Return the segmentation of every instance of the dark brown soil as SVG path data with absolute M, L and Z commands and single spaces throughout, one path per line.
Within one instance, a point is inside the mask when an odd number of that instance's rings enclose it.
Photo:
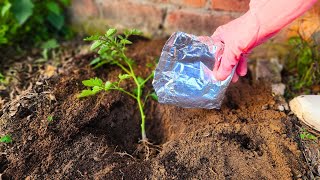
M 155 154 L 148 160 L 140 159 L 136 152 L 140 135 L 140 117 L 135 101 L 118 92 L 102 93 L 96 96 L 80 100 L 75 96 L 84 88 L 80 81 L 88 78 L 98 76 L 105 80 L 109 79 L 115 80 L 120 71 L 114 67 L 107 67 L 94 70 L 88 67 L 89 61 L 93 59 L 94 54 L 87 54 L 65 59 L 56 71 L 57 75 L 47 79 L 36 69 L 32 76 L 28 81 L 32 84 L 6 102 L 2 110 L 0 129 L 1 134 L 11 134 L 14 142 L 10 144 L 0 144 L 0 173 L 4 179 L 156 179 L 294 179 L 305 178 L 307 168 L 296 140 L 297 135 L 289 118 L 285 113 L 276 110 L 276 102 L 267 85 L 253 82 L 248 78 L 230 86 L 221 110 L 185 109 L 177 107 L 159 104 L 151 100 L 147 102 L 147 135 L 152 143 L 161 147 L 161 151 Z M 149 72 L 145 69 L 146 62 L 153 62 L 159 55 L 164 41 L 139 41 L 129 52 L 130 56 L 138 60 L 137 68 L 143 77 Z M 54 117 L 52 123 L 47 120 L 48 116 Z M 151 90 L 151 82 L 147 85 Z

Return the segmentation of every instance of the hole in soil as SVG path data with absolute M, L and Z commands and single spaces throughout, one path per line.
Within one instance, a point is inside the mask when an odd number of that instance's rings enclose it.
M 221 133 L 223 134 L 219 134 L 226 140 L 233 141 L 240 144 L 240 147 L 245 150 L 255 151 L 260 156 L 264 155 L 263 154 L 262 150 L 260 148 L 260 143 L 257 143 L 254 141 L 249 137 L 245 134 L 231 133 L 227 134 Z
M 107 142 L 111 142 L 108 144 L 114 147 L 116 152 L 126 152 L 130 154 L 134 154 L 136 150 L 137 152 L 138 143 L 141 138 L 140 123 L 141 123 L 140 114 L 133 101 L 129 100 L 123 97 L 118 101 L 114 102 L 108 109 L 103 104 L 99 109 L 96 117 L 95 117 L 85 126 L 84 130 L 99 137 L 103 137 L 107 139 Z M 152 106 L 145 106 L 148 107 L 148 112 L 146 116 L 146 131 L 149 142 L 155 145 L 159 145 L 163 143 L 164 135 L 164 131 L 163 133 L 161 118 L 157 117 L 160 115 L 154 115 L 152 110 Z M 152 155 L 153 156 L 159 153 L 155 151 Z
M 226 103 L 227 101 L 226 106 L 230 109 L 234 109 L 235 110 L 239 109 L 238 103 L 237 105 L 233 100 L 232 95 L 228 94 L 226 94 Z

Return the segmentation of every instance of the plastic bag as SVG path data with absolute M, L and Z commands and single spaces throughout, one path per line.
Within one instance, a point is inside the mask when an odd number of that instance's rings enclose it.
M 235 70 L 235 67 L 230 75 L 225 81 L 217 81 L 213 75 L 212 69 L 213 71 L 214 64 L 217 60 L 216 57 L 219 57 L 223 50 L 223 45 L 220 41 L 216 41 L 211 38 L 212 37 L 200 36 L 199 37 L 182 32 L 175 32 L 168 40 L 163 48 L 159 62 L 156 69 L 153 84 L 155 90 L 158 97 L 158 101 L 162 103 L 174 105 L 186 108 L 201 108 L 212 109 L 214 108 L 219 109 L 222 103 L 226 89 L 231 81 Z

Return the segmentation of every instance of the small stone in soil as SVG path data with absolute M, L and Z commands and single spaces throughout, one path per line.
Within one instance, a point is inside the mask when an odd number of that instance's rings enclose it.
M 284 112 L 285 108 L 283 105 L 279 105 L 278 108 L 278 110 L 282 112 L 283 110 Z
M 269 105 L 268 104 L 264 104 L 266 105 L 263 105 L 261 109 L 264 110 L 265 110 L 269 109 Z

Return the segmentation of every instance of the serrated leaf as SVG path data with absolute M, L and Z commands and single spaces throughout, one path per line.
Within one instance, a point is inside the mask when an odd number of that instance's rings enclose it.
M 51 2 L 46 3 L 46 5 L 47 9 L 55 14 L 59 15 L 60 13 L 61 15 L 61 10 L 59 6 L 56 2 L 51 1 Z
M 158 97 L 156 93 L 154 92 L 149 95 L 153 100 L 158 101 Z
M 118 51 L 114 50 L 111 52 L 111 56 L 115 56 L 117 52 Z
M 112 83 L 109 81 L 108 81 L 105 83 L 104 90 L 107 91 L 112 87 Z
M 99 50 L 98 53 L 99 54 L 101 55 L 102 54 L 106 52 L 109 48 L 108 46 L 102 45 Z
M 110 29 L 108 29 L 106 33 L 106 36 L 109 37 L 114 35 L 117 31 L 116 29 L 112 28 Z
M 81 98 L 91 96 L 96 94 L 96 92 L 94 92 L 91 90 L 83 90 L 78 96 L 78 98 Z
M 61 14 L 57 14 L 50 12 L 47 17 L 47 19 L 53 27 L 57 29 L 57 30 L 61 30 L 62 26 L 63 28 L 64 22 L 64 16 Z
M 117 36 L 117 37 L 122 40 L 123 38 L 124 40 L 124 37 L 120 35 Z
M 2 17 L 8 12 L 12 5 L 9 1 L 6 1 L 4 5 L 1 10 L 1 15 Z
M 83 85 L 87 86 L 88 87 L 92 87 L 97 86 L 102 87 L 103 85 L 103 81 L 100 79 L 96 77 L 97 78 L 90 78 L 92 79 L 82 81 Z
M 138 76 L 137 79 L 138 83 L 141 84 L 145 81 L 144 80 L 142 77 Z
M 126 39 L 122 39 L 121 38 L 120 43 L 125 44 L 132 44 L 132 42 Z
M 103 44 L 103 41 L 99 40 L 96 41 L 91 45 L 90 50 L 93 50 L 97 48 Z
M 12 139 L 10 135 L 4 135 L 6 136 L 2 136 L 0 139 L 0 142 L 5 143 L 11 143 L 12 141 Z
M 99 86 L 95 86 L 92 88 L 92 92 L 96 93 L 102 90 L 103 88 Z
M 127 79 L 131 77 L 129 74 L 119 74 L 119 76 L 118 76 L 120 80 L 122 80 Z
M 88 41 L 99 40 L 100 36 L 98 35 L 94 35 L 84 38 L 84 41 Z
M 12 12 L 20 25 L 24 24 L 27 20 L 32 14 L 33 13 L 33 9 L 34 5 L 31 0 L 15 0 L 12 5 Z

